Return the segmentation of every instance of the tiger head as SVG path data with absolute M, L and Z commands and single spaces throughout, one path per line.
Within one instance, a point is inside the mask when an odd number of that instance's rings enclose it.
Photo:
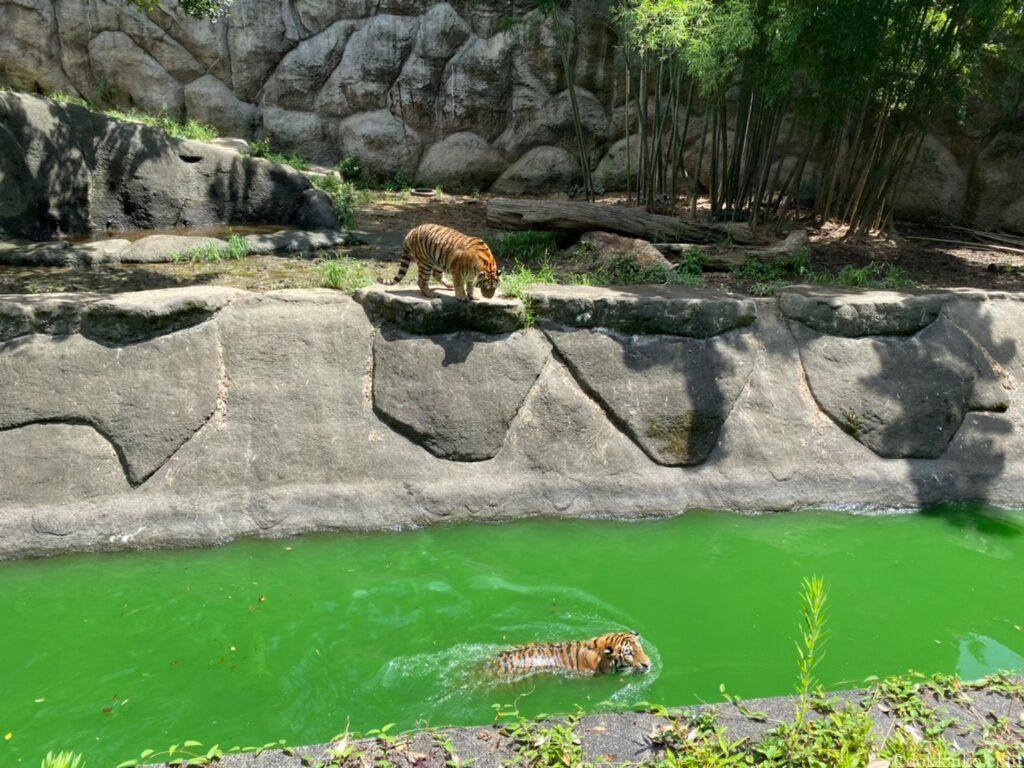
M 628 672 L 632 674 L 645 674 L 651 669 L 651 662 L 641 646 L 638 633 L 634 631 L 605 634 L 595 638 L 591 642 L 600 655 L 599 668 L 600 673 L 621 672 Z
M 479 240 L 475 243 L 476 249 L 475 259 L 477 270 L 476 284 L 485 298 L 492 298 L 497 290 L 501 276 L 501 272 L 489 247 L 485 242 Z

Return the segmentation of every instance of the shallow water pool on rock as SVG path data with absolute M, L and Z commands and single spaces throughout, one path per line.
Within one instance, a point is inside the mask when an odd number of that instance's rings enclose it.
M 148 747 L 161 748 L 189 739 L 240 747 L 285 739 L 292 745 L 325 741 L 346 727 L 359 731 L 394 722 L 401 727 L 489 722 L 492 704 L 516 701 L 523 714 L 627 706 L 644 700 L 677 706 L 721 699 L 719 684 L 744 697 L 788 694 L 794 689 L 800 581 L 821 574 L 829 587 L 829 640 L 820 675 L 831 688 L 853 687 L 867 677 L 908 671 L 960 673 L 965 679 L 1024 666 L 1024 515 L 962 504 L 916 514 L 873 517 L 817 512 L 750 517 L 724 513 L 694 513 L 660 522 L 531 521 L 502 525 L 459 525 L 392 534 L 313 536 L 284 541 L 245 541 L 210 550 L 81 556 L 0 564 L 0 681 L 0 734 L 0 765 L 35 765 L 49 748 L 83 751 L 90 766 L 114 765 Z M 582 638 L 623 627 L 638 630 L 655 666 L 648 676 L 537 680 L 500 686 L 478 672 L 481 661 L 501 646 L 537 640 Z

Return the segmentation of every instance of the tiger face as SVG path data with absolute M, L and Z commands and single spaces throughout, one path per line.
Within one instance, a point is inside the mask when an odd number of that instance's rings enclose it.
M 499 284 L 501 272 L 489 247 L 484 241 L 478 240 L 476 244 L 477 248 L 476 259 L 477 269 L 476 284 L 480 289 L 483 296 L 488 299 L 493 297 Z
M 599 669 L 600 673 L 623 672 L 628 672 L 632 674 L 646 674 L 651 668 L 650 660 L 643 650 L 637 632 L 629 632 L 611 633 L 599 636 L 592 641 L 600 656 Z

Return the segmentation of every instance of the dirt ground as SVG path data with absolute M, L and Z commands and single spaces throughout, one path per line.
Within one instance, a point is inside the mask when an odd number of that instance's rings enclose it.
M 284 257 L 276 256 L 251 257 L 234 261 L 124 265 L 103 265 L 91 268 L 26 267 L 0 267 L 0 293 L 86 292 L 117 292 L 202 284 L 226 285 L 257 291 L 320 285 L 320 266 L 325 259 L 344 254 L 365 264 L 374 275 L 390 273 L 394 261 L 399 257 L 402 237 L 411 227 L 428 222 L 444 224 L 474 235 L 489 237 L 499 234 L 486 226 L 486 197 L 439 194 L 424 198 L 405 193 L 380 193 L 357 212 L 357 233 L 367 244 L 328 253 Z M 895 265 L 920 288 L 972 287 L 1016 291 L 1024 290 L 1024 254 L 951 242 L 969 239 L 952 230 L 905 224 L 898 227 L 898 235 L 891 239 L 874 238 L 857 244 L 844 242 L 833 228 L 811 231 L 811 262 L 813 269 L 834 274 L 847 264 L 858 268 L 872 262 Z M 705 276 L 710 287 L 744 293 L 758 289 L 753 281 L 733 274 L 709 272 Z M 502 263 L 504 270 L 515 265 Z

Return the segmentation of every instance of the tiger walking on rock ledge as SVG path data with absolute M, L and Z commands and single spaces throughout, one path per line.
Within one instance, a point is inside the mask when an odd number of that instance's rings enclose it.
M 431 299 L 434 295 L 429 286 L 431 276 L 448 289 L 454 288 L 456 299 L 468 302 L 473 300 L 474 286 L 479 285 L 481 292 L 485 298 L 492 298 L 498 286 L 501 274 L 491 250 L 483 240 L 463 234 L 453 229 L 439 225 L 425 224 L 411 229 L 404 239 L 402 261 L 394 280 L 379 279 L 380 284 L 389 285 L 398 284 L 405 276 L 414 257 L 418 268 L 418 285 L 423 296 Z M 443 278 L 445 271 L 452 276 L 452 284 L 446 283 Z

